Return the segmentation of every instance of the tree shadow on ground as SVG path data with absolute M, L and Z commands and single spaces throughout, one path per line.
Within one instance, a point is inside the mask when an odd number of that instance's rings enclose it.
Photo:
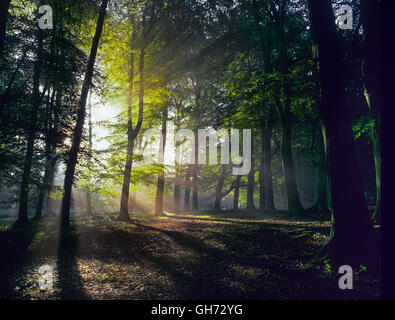
M 37 232 L 38 222 L 36 221 L 32 221 L 25 225 L 14 224 L 9 228 L 4 231 L 0 232 L 0 250 L 1 254 L 0 273 L 0 299 L 9 299 L 18 298 L 18 293 L 15 292 L 12 280 L 18 272 L 20 272 L 27 263 L 30 257 L 28 250 Z
M 69 300 L 74 299 L 78 300 L 83 299 L 89 299 L 83 288 L 83 280 L 78 269 L 77 260 L 76 256 L 78 247 L 78 240 L 76 231 L 74 225 L 70 224 L 60 229 L 58 248 L 57 265 L 58 280 L 57 285 L 59 289 L 59 295 L 61 299 Z

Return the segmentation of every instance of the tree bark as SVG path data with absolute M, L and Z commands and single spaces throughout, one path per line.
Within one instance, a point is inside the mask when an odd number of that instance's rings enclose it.
M 175 168 L 174 189 L 174 199 L 173 197 L 174 204 L 173 202 L 174 213 L 180 213 L 181 193 L 181 179 L 180 172 L 181 168 L 179 164 L 181 156 L 180 154 L 176 154 L 178 157 L 175 162 Z M 180 123 L 180 105 L 176 103 L 176 119 L 175 123 L 176 127 L 176 131 L 178 130 Z M 181 144 L 181 142 L 176 140 L 175 145 L 176 150 L 178 149 Z
M 31 115 L 28 132 L 26 153 L 25 154 L 25 158 L 22 176 L 19 205 L 19 214 L 17 224 L 23 225 L 28 223 L 28 201 L 29 195 L 30 177 L 32 164 L 37 122 L 38 113 L 41 100 L 39 85 L 40 85 L 40 77 L 42 66 L 42 54 L 43 46 L 42 33 L 39 29 L 37 33 L 38 48 L 37 49 L 37 56 L 34 67 L 33 82 L 33 97 Z
M 251 149 L 251 169 L 248 175 L 247 192 L 247 210 L 251 210 L 255 211 L 256 209 L 255 205 L 254 204 L 254 193 L 255 183 L 254 178 L 255 180 L 254 160 L 254 152 L 255 146 L 254 135 L 252 131 L 251 136 L 252 134 Z
M 163 208 L 164 188 L 165 184 L 164 165 L 164 157 L 166 141 L 167 131 L 167 105 L 163 111 L 162 120 L 162 141 L 159 145 L 159 161 L 158 165 L 161 167 L 161 171 L 158 176 L 157 185 L 156 199 L 155 206 L 155 215 L 160 216 L 164 215 Z
M 88 160 L 88 172 L 90 172 L 92 168 L 92 153 L 93 149 L 92 140 L 92 111 L 91 98 L 92 92 L 89 97 L 89 112 L 88 133 L 88 138 L 89 142 L 88 143 L 89 147 L 88 154 L 89 159 Z M 91 217 L 93 215 L 92 211 L 91 196 L 90 191 L 86 191 L 86 210 L 85 214 L 87 217 Z M 89 176 L 88 178 L 88 183 L 90 188 L 90 186 L 91 180 Z
M 261 126 L 262 148 L 260 170 L 260 212 L 267 212 L 271 213 L 275 211 L 274 202 L 274 197 L 272 175 L 272 168 L 271 163 L 272 159 L 271 144 L 271 140 L 273 131 L 274 113 L 274 108 L 271 106 L 269 117 L 266 128 Z
M 52 119 L 54 108 L 55 93 L 56 93 L 55 89 L 53 88 L 51 96 L 50 96 L 48 91 L 47 97 L 48 101 L 47 100 L 46 123 L 46 129 L 45 152 L 46 159 L 45 166 L 45 170 L 43 180 L 39 187 L 39 195 L 36 210 L 35 219 L 41 219 L 45 195 L 47 194 L 49 187 L 49 179 L 51 163 L 54 156 L 56 157 L 56 150 L 54 147 L 54 135 L 52 134 L 53 126 L 53 121 Z
M 328 157 L 328 169 L 330 181 L 333 209 L 333 221 L 330 240 L 323 253 L 336 264 L 356 266 L 363 264 L 373 271 L 379 271 L 379 244 L 377 235 L 369 218 L 369 212 L 364 197 L 361 178 L 356 155 L 346 97 L 343 69 L 342 65 L 343 61 L 341 45 L 336 29 L 331 0 L 308 0 L 308 5 L 313 41 L 317 44 L 321 90 L 320 114 L 323 122 L 325 140 Z
M 79 109 L 77 115 L 77 121 L 75 126 L 73 139 L 68 161 L 67 162 L 64 184 L 64 194 L 61 207 L 61 220 L 62 226 L 66 227 L 69 223 L 70 213 L 71 195 L 75 169 L 81 141 L 86 112 L 86 105 L 88 92 L 91 84 L 96 57 L 101 36 L 103 28 L 107 5 L 110 0 L 102 0 L 101 6 L 96 28 L 95 34 L 93 39 L 85 76 L 81 92 L 81 95 L 79 103 Z
M 191 184 L 190 180 L 192 168 L 190 164 L 186 170 L 185 182 L 184 199 L 184 212 L 188 212 L 190 209 L 190 200 Z
M 364 58 L 362 66 L 364 81 L 364 93 L 368 107 L 374 117 L 375 123 L 371 137 L 372 141 L 374 157 L 376 182 L 376 207 L 372 217 L 374 219 L 380 220 L 381 202 L 381 117 L 380 76 L 380 19 L 380 0 L 361 0 L 361 17 L 364 33 Z
M 120 213 L 118 217 L 118 220 L 129 222 L 130 218 L 128 212 L 129 195 L 130 181 L 133 158 L 133 152 L 134 142 L 140 131 L 142 124 L 143 119 L 144 103 L 144 62 L 146 49 L 145 46 L 145 42 L 146 40 L 144 36 L 145 30 L 145 14 L 143 17 L 143 42 L 142 47 L 140 51 L 139 64 L 140 85 L 139 88 L 139 103 L 138 120 L 135 128 L 132 130 L 132 100 L 131 100 L 133 85 L 133 75 L 134 55 L 132 51 L 131 56 L 131 64 L 130 79 L 129 83 L 130 87 L 129 96 L 130 97 L 128 111 L 128 143 L 127 158 L 125 166 L 124 178 L 123 182 L 121 198 L 121 204 Z
M 220 210 L 221 208 L 220 204 L 223 197 L 223 192 L 222 192 L 224 185 L 225 180 L 225 176 L 226 170 L 225 172 L 225 168 L 222 164 L 221 168 L 220 173 L 218 177 L 218 182 L 216 186 L 215 193 L 214 209 L 216 210 Z
M 236 178 L 235 188 L 234 193 L 233 204 L 233 208 L 234 210 L 238 210 L 239 208 L 239 197 L 240 189 L 241 177 L 243 176 L 238 175 Z
M 3 58 L 5 44 L 6 34 L 6 28 L 7 24 L 8 12 L 11 0 L 2 0 L 0 3 L 0 64 Z
M 198 210 L 198 173 L 199 169 L 198 160 L 198 130 L 194 130 L 195 136 L 195 164 L 193 165 L 192 178 L 192 210 Z

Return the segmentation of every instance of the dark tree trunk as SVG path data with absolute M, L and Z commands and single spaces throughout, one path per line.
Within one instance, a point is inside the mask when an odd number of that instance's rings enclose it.
M 37 31 L 37 38 L 38 44 L 36 61 L 34 66 L 33 85 L 33 97 L 31 115 L 27 140 L 27 145 L 23 170 L 19 203 L 19 215 L 17 223 L 23 225 L 28 223 L 28 202 L 29 194 L 30 178 L 33 156 L 34 146 L 36 134 L 36 125 L 41 98 L 39 87 L 40 83 L 40 77 L 42 65 L 42 52 L 43 48 L 41 31 Z
M 0 64 L 3 58 L 5 42 L 6 34 L 6 28 L 7 24 L 8 12 L 11 0 L 2 0 L 0 3 Z
M 74 174 L 81 141 L 85 117 L 86 115 L 86 105 L 88 92 L 91 84 L 97 52 L 103 28 L 107 5 L 109 0 L 102 0 L 101 6 L 96 28 L 95 34 L 93 39 L 88 62 L 80 99 L 76 125 L 74 130 L 74 134 L 72 144 L 67 163 L 64 184 L 64 194 L 61 207 L 61 218 L 62 226 L 66 226 L 69 224 L 70 208 L 72 187 L 74 179 Z
M 184 200 L 184 212 L 188 212 L 190 209 L 190 198 L 191 186 L 191 182 L 190 180 L 192 167 L 189 165 L 186 171 L 185 183 Z
M 36 210 L 36 215 L 34 216 L 38 219 L 40 219 L 42 215 L 42 212 L 44 201 L 45 196 L 48 195 L 51 185 L 51 178 L 53 181 L 54 173 L 54 169 L 56 161 L 56 151 L 54 148 L 47 157 L 46 161 L 45 170 L 43 181 L 40 190 L 38 202 Z
M 195 164 L 193 165 L 192 180 L 192 210 L 198 210 L 198 173 L 199 169 L 198 160 L 198 131 L 196 130 L 194 131 L 195 135 Z
M 48 192 L 53 187 L 55 178 L 56 167 L 58 158 L 56 153 L 56 149 L 58 141 L 59 129 L 59 111 L 61 110 L 62 98 L 62 90 L 55 90 L 56 92 L 55 108 L 52 112 L 54 117 L 53 125 L 49 134 L 50 138 L 51 152 L 53 152 L 53 156 L 49 164 L 48 187 Z M 44 212 L 44 216 L 47 217 L 53 214 L 53 199 L 49 197 L 49 193 L 46 202 L 46 207 Z
M 320 112 L 323 122 L 327 144 L 328 163 L 333 209 L 333 221 L 330 240 L 326 248 L 325 254 L 337 264 L 356 266 L 363 264 L 368 266 L 368 270 L 378 270 L 379 241 L 369 218 L 369 212 L 364 197 L 361 178 L 356 155 L 346 97 L 342 63 L 343 63 L 341 46 L 336 29 L 331 0 L 308 0 L 308 5 L 313 41 L 317 44 L 321 90 L 321 97 Z
M 161 171 L 158 176 L 157 185 L 156 199 L 155 206 L 155 215 L 158 216 L 164 215 L 163 208 L 164 189 L 165 183 L 164 162 L 165 144 L 166 146 L 167 127 L 167 108 L 166 106 L 162 116 L 163 117 L 162 122 L 162 141 L 159 146 L 159 161 L 158 165 L 161 167 Z
M 178 172 L 179 168 L 177 166 L 176 168 L 175 178 L 174 187 L 174 212 L 176 213 L 180 213 L 180 207 L 181 195 L 180 176 Z
M 46 195 L 49 189 L 49 180 L 51 165 L 54 155 L 56 158 L 56 150 L 54 146 L 53 124 L 52 115 L 53 117 L 55 94 L 56 92 L 54 88 L 52 91 L 51 97 L 49 97 L 49 91 L 47 96 L 48 100 L 47 104 L 46 121 L 46 144 L 45 149 L 46 157 L 45 170 L 43 180 L 39 188 L 39 195 L 36 210 L 35 219 L 41 219 L 45 195 Z
M 271 144 L 272 135 L 273 131 L 274 113 L 274 109 L 271 105 L 270 113 L 266 129 L 263 127 L 261 128 L 262 144 L 262 148 L 260 170 L 260 212 L 268 212 L 270 213 L 275 211 L 274 202 L 274 197 L 272 177 L 272 168 L 271 163 L 272 159 Z
M 234 194 L 233 203 L 233 208 L 234 210 L 238 210 L 239 208 L 239 197 L 240 189 L 241 177 L 243 176 L 238 175 L 236 178 Z
M 318 180 L 317 183 L 317 200 L 315 205 L 318 213 L 321 213 L 327 216 L 330 216 L 329 204 L 328 193 L 328 176 L 326 164 L 326 155 L 322 133 L 320 134 L 322 142 L 321 147 L 320 157 L 317 169 Z
M 48 186 L 48 189 L 44 214 L 45 218 L 46 217 L 53 215 L 53 200 L 49 195 L 49 190 L 53 187 L 54 183 L 56 167 L 57 157 L 54 153 L 54 157 L 49 166 Z
M 254 162 L 254 151 L 255 147 L 254 146 L 255 142 L 253 132 L 250 134 L 252 135 L 251 148 L 251 169 L 248 175 L 247 192 L 247 209 L 255 211 L 257 209 L 256 208 L 254 204 L 254 192 L 255 184 L 254 177 L 255 179 Z
M 175 168 L 174 189 L 174 200 L 173 198 L 174 203 L 173 208 L 174 206 L 174 213 L 180 213 L 181 193 L 181 181 L 180 170 L 181 168 L 179 164 L 181 156 L 180 154 L 176 154 L 177 158 L 175 162 Z M 178 130 L 180 122 L 180 105 L 176 104 L 176 131 Z M 176 141 L 175 146 L 176 150 L 178 149 L 181 144 L 181 142 L 180 141 Z
M 371 136 L 373 148 L 376 180 L 376 207 L 373 216 L 373 220 L 377 217 L 380 221 L 381 201 L 381 117 L 380 76 L 380 19 L 380 0 L 361 0 L 361 17 L 364 33 L 364 60 L 362 65 L 364 80 L 364 92 L 367 104 L 375 120 L 375 125 Z
M 280 116 L 282 131 L 282 135 L 280 151 L 282 160 L 283 171 L 287 193 L 288 207 L 288 211 L 292 214 L 299 215 L 303 213 L 303 208 L 301 204 L 297 187 L 292 154 L 292 127 L 290 115 L 289 104 L 286 100 L 284 103 L 284 107 L 279 107 L 283 109 L 282 110 Z M 279 104 L 283 104 L 280 101 Z
M 222 165 L 218 179 L 218 183 L 215 190 L 215 194 L 214 209 L 216 210 L 220 210 L 221 208 L 220 206 L 223 195 L 223 193 L 222 191 L 224 186 L 225 178 L 225 173 L 226 173 L 224 165 L 223 167 Z

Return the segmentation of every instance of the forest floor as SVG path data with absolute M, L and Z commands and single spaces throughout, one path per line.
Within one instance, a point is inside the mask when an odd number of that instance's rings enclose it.
M 14 229 L 10 223 L 0 223 L 0 299 L 207 299 L 378 299 L 380 294 L 380 280 L 378 276 L 372 276 L 362 270 L 354 270 L 354 290 L 340 290 L 338 286 L 339 274 L 326 261 L 311 262 L 312 253 L 321 248 L 329 237 L 330 222 L 307 220 L 302 221 L 281 216 L 269 217 L 250 214 L 218 214 L 200 215 L 181 215 L 157 218 L 145 215 L 134 215 L 132 223 L 117 222 L 113 217 L 102 216 L 93 218 L 75 219 L 71 224 L 71 230 L 61 236 L 58 230 L 55 218 L 34 224 L 27 229 Z M 45 264 L 51 267 L 53 278 L 53 289 L 39 289 L 39 268 Z

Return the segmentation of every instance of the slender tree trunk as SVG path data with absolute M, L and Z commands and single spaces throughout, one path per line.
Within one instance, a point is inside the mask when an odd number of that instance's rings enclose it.
M 176 154 L 177 157 L 178 155 L 178 159 L 176 159 L 175 168 L 174 190 L 174 212 L 176 213 L 180 213 L 181 201 L 181 177 L 180 172 L 181 168 L 179 164 L 181 156 L 180 154 Z M 179 120 L 180 122 L 179 115 L 179 109 L 177 109 L 176 122 L 176 130 L 178 130 L 179 126 Z M 177 150 L 181 144 L 181 142 L 180 141 L 176 141 L 176 145 L 175 146 Z
M 49 164 L 48 186 L 47 196 L 46 200 L 46 204 L 44 212 L 44 217 L 47 217 L 53 215 L 53 199 L 49 196 L 49 192 L 52 187 L 53 187 L 54 183 L 56 168 L 57 159 L 56 150 L 55 151 L 52 160 Z
M 128 143 L 127 158 L 125 166 L 124 178 L 123 182 L 121 198 L 121 204 L 120 213 L 118 217 L 118 220 L 129 222 L 130 218 L 128 212 L 129 195 L 130 181 L 133 158 L 133 154 L 134 142 L 140 131 L 142 124 L 143 119 L 144 101 L 144 70 L 145 48 L 145 39 L 143 39 L 143 44 L 142 48 L 140 52 L 139 63 L 139 73 L 140 77 L 139 94 L 139 104 L 138 119 L 136 127 L 133 130 L 132 125 L 132 103 L 133 77 L 134 55 L 135 54 L 131 53 L 131 64 L 130 79 L 129 83 L 130 87 L 129 95 L 130 99 L 129 101 L 128 116 L 129 117 L 128 124 Z M 145 14 L 143 20 L 143 34 L 145 31 Z M 134 24 L 134 18 L 133 20 L 133 26 Z M 133 38 L 131 42 L 133 43 Z
M 180 213 L 180 207 L 181 193 L 180 178 L 179 173 L 176 172 L 175 174 L 174 191 L 174 213 Z
M 184 198 L 184 212 L 188 212 L 190 209 L 190 201 L 191 183 L 190 179 L 191 175 L 192 167 L 189 165 L 186 171 L 185 183 Z
M 236 178 L 235 188 L 234 193 L 233 204 L 233 208 L 234 210 L 238 210 L 239 208 L 239 197 L 240 189 L 241 177 L 243 176 L 238 175 Z
M 380 23 L 379 19 L 380 15 L 380 0 L 361 0 L 361 17 L 364 33 L 364 59 L 362 67 L 364 79 L 364 92 L 367 104 L 375 120 L 375 125 L 371 136 L 374 156 L 376 183 L 376 207 L 372 218 L 380 220 L 381 202 L 381 118 L 380 79 Z
M 88 133 L 88 141 L 89 139 L 88 145 L 89 143 L 88 150 L 88 158 L 89 156 L 88 163 L 88 170 L 89 174 L 92 168 L 92 153 L 93 149 L 92 144 L 92 109 L 91 100 L 92 92 L 89 96 L 89 112 Z M 86 191 L 86 210 L 85 214 L 87 217 L 91 217 L 93 215 L 92 212 L 91 196 L 90 191 Z M 90 188 L 90 186 L 91 180 L 89 175 L 88 184 Z
M 44 201 L 44 199 L 50 189 L 51 178 L 53 174 L 52 172 L 54 167 L 54 163 L 56 162 L 56 150 L 52 149 L 48 155 L 46 161 L 45 167 L 45 171 L 42 184 L 40 189 L 38 202 L 36 210 L 36 214 L 35 217 L 39 220 L 42 216 L 42 212 Z
M 271 142 L 273 129 L 274 115 L 274 109 L 271 105 L 271 109 L 267 125 L 267 128 L 261 127 L 262 144 L 262 148 L 260 170 L 260 212 L 267 212 L 271 213 L 275 211 L 274 204 L 274 197 L 272 177 L 272 171 L 271 160 L 272 162 Z
M 64 194 L 61 209 L 61 218 L 62 226 L 66 226 L 69 224 L 70 208 L 72 187 L 74 179 L 74 174 L 81 141 L 85 117 L 86 115 L 86 105 L 89 88 L 91 84 L 96 57 L 104 23 L 107 5 L 109 0 L 102 0 L 101 6 L 96 28 L 95 34 L 93 39 L 88 62 L 80 99 L 76 125 L 74 130 L 74 134 L 72 144 L 66 169 L 64 184 Z
M 316 204 L 317 212 L 325 215 L 330 216 L 328 193 L 328 177 L 326 163 L 326 158 L 324 144 L 322 140 L 322 149 L 320 155 L 319 163 L 317 169 L 318 178 L 317 195 L 317 202 Z M 323 141 L 322 133 L 320 135 Z
M 224 185 L 225 180 L 225 176 L 226 170 L 225 172 L 225 168 L 222 164 L 221 168 L 220 173 L 218 177 L 218 182 L 215 190 L 215 194 L 214 209 L 216 210 L 220 210 L 221 208 L 220 204 L 223 196 L 223 192 L 222 192 Z
M 328 169 L 330 181 L 333 209 L 333 221 L 330 240 L 324 253 L 337 264 L 356 266 L 363 264 L 370 270 L 379 271 L 379 241 L 369 217 L 369 212 L 364 197 L 362 182 L 358 166 L 353 137 L 350 118 L 348 111 L 344 81 L 342 51 L 336 28 L 331 0 L 308 0 L 308 4 L 312 36 L 318 50 L 318 56 L 321 87 L 321 96 L 320 113 L 322 117 L 328 158 Z
M 284 107 L 277 107 L 282 109 L 280 116 L 280 119 L 282 131 L 282 135 L 280 151 L 282 160 L 283 171 L 287 193 L 288 207 L 289 213 L 293 214 L 298 215 L 302 214 L 304 209 L 301 204 L 297 187 L 293 161 L 292 154 L 292 126 L 290 116 L 289 105 L 287 101 L 283 102 L 285 103 L 278 102 L 279 105 L 284 104 Z
M 163 208 L 164 188 L 165 184 L 164 165 L 164 155 L 166 142 L 167 130 L 167 106 L 166 106 L 162 116 L 163 117 L 162 122 L 162 140 L 159 146 L 159 163 L 158 163 L 161 167 L 161 171 L 158 176 L 157 185 L 156 199 L 155 206 L 155 215 L 158 216 L 164 215 Z
M 61 110 L 62 98 L 62 92 L 60 89 L 56 89 L 55 107 L 52 111 L 53 117 L 54 115 L 54 120 L 51 128 L 49 133 L 50 139 L 50 146 L 52 155 L 51 160 L 48 168 L 49 172 L 48 179 L 48 194 L 46 202 L 46 207 L 44 212 L 44 216 L 47 217 L 53 214 L 53 199 L 49 197 L 49 191 L 54 185 L 55 175 L 57 162 L 58 158 L 56 153 L 56 149 L 58 142 L 59 130 L 58 125 L 59 127 L 59 111 Z
M 195 164 L 193 165 L 192 178 L 192 210 L 198 210 L 198 173 L 199 169 L 198 160 L 198 130 L 194 130 L 195 136 Z
M 7 24 L 8 12 L 11 0 L 2 0 L 0 3 L 0 64 L 3 58 L 5 42 L 6 34 L 6 28 Z
M 37 31 L 37 38 L 38 44 L 36 61 L 34 66 L 33 85 L 33 98 L 30 122 L 28 132 L 26 153 L 25 154 L 25 160 L 23 169 L 19 205 L 19 215 L 17 223 L 23 225 L 28 223 L 28 201 L 29 195 L 30 177 L 33 157 L 34 145 L 35 141 L 37 120 L 39 108 L 41 100 L 39 87 L 40 83 L 40 78 L 42 63 L 42 52 L 43 48 L 41 31 Z
M 251 151 L 251 169 L 248 175 L 247 192 L 247 210 L 251 210 L 255 211 L 257 209 L 256 208 L 254 204 L 254 193 L 255 183 L 254 178 L 255 180 L 254 160 L 254 156 L 255 142 L 253 133 L 252 131 Z
M 46 157 L 45 170 L 43 180 L 39 188 L 39 195 L 36 210 L 35 219 L 41 219 L 42 215 L 42 211 L 44 202 L 44 199 L 48 189 L 48 181 L 50 173 L 50 166 L 52 158 L 54 152 L 53 143 L 54 138 L 52 134 L 53 122 L 52 118 L 53 114 L 55 95 L 56 91 L 53 87 L 52 93 L 50 98 L 49 91 L 47 96 L 48 100 L 47 102 L 46 121 L 46 136 L 45 151 Z

